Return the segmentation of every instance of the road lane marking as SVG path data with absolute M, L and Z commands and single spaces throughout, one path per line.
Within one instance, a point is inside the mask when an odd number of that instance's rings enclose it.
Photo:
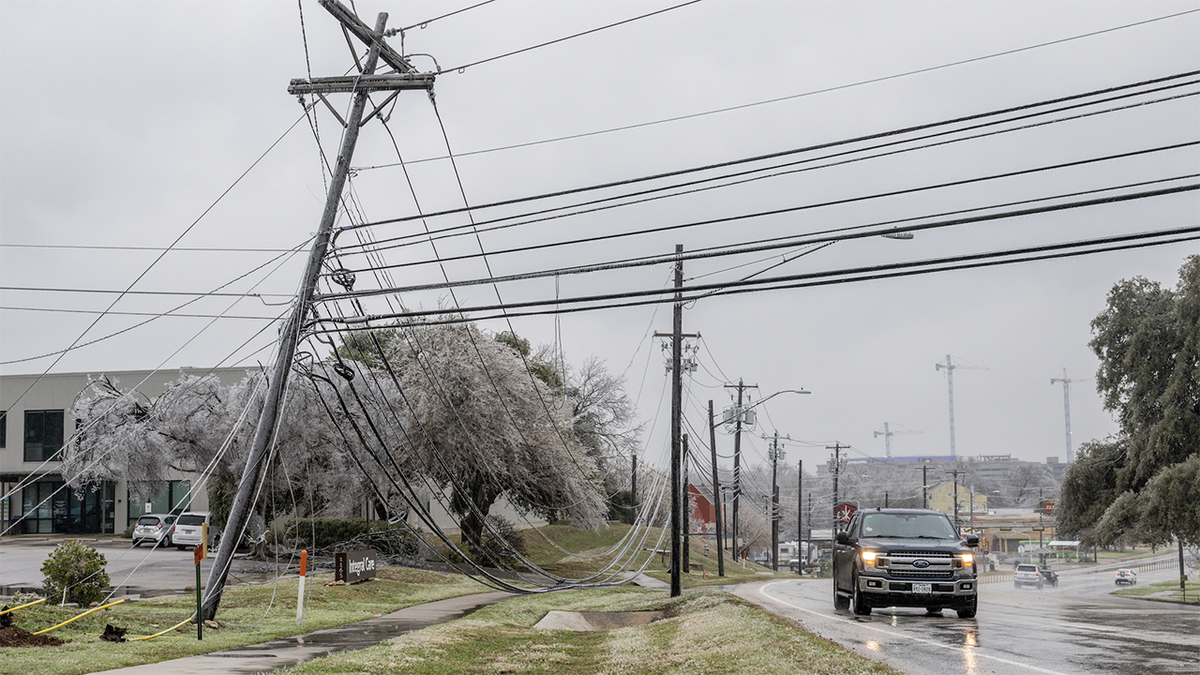
M 788 582 L 781 581 L 768 583 L 758 588 L 758 592 L 770 600 L 822 618 L 840 622 L 885 634 L 894 637 L 900 637 L 925 644 L 953 651 L 959 651 L 977 657 L 983 658 L 1049 675 L 1069 675 L 1064 673 L 976 651 L 969 651 L 965 649 L 941 643 L 935 641 L 881 628 L 863 623 L 825 614 L 799 606 L 769 595 L 766 591 L 767 587 Z

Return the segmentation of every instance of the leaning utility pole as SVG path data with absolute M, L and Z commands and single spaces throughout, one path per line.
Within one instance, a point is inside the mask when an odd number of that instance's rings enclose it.
M 373 30 L 336 0 L 321 0 L 321 4 L 350 32 L 370 48 L 359 76 L 292 80 L 288 92 L 295 95 L 314 94 L 323 99 L 326 93 L 354 93 L 350 114 L 346 120 L 341 147 L 331 179 L 323 213 L 302 279 L 301 288 L 290 315 L 280 333 L 279 344 L 262 412 L 247 461 L 209 577 L 198 621 L 212 619 L 216 614 L 234 552 L 248 519 L 275 434 L 279 411 L 304 320 L 310 306 L 323 260 L 327 251 L 332 228 L 349 171 L 351 161 L 369 94 L 373 91 L 397 91 L 407 89 L 433 90 L 434 74 L 418 74 L 409 63 L 383 41 L 388 13 L 379 13 Z M 375 76 L 376 63 L 381 59 L 397 72 Z
M 708 410 L 712 467 L 712 492 L 714 501 L 715 525 L 717 540 L 718 575 L 724 578 L 724 559 L 723 552 L 724 540 L 722 528 L 722 511 L 717 464 L 715 423 L 713 401 L 708 400 Z
M 681 536 L 680 473 L 682 435 L 681 431 L 682 401 L 681 374 L 682 340 L 682 296 L 683 276 L 682 245 L 676 245 L 676 257 L 674 278 L 676 300 L 673 311 L 672 356 L 671 469 L 672 516 L 671 531 L 671 597 L 681 596 L 680 543 Z

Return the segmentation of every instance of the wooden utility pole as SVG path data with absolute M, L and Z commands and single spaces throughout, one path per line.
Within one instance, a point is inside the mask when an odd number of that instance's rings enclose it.
M 342 23 L 343 27 L 369 46 L 368 54 L 358 78 L 316 78 L 312 80 L 293 80 L 288 92 L 295 95 L 352 92 L 354 97 L 318 230 L 308 260 L 297 299 L 282 330 L 262 412 L 247 461 L 210 574 L 198 620 L 212 619 L 217 611 L 233 555 L 250 513 L 275 434 L 279 411 L 304 320 L 314 293 L 322 262 L 327 251 L 332 228 L 349 171 L 351 161 L 369 94 L 373 91 L 412 89 L 432 90 L 433 74 L 419 74 L 398 54 L 382 41 L 388 13 L 379 13 L 373 30 L 336 0 L 321 0 L 321 4 Z M 398 73 L 374 76 L 380 57 Z
M 739 510 L 741 489 L 740 470 L 740 442 L 745 412 L 743 408 L 744 396 L 744 390 L 748 388 L 757 389 L 757 385 L 745 385 L 740 377 L 737 385 L 723 385 L 727 388 L 736 388 L 738 392 L 735 413 L 734 473 L 732 528 L 732 545 L 733 557 L 735 561 L 739 556 L 740 550 L 739 533 Z
M 674 276 L 676 295 L 673 312 L 672 357 L 672 403 L 671 436 L 671 492 L 672 496 L 671 551 L 671 597 L 681 596 L 680 543 L 680 512 L 680 475 L 682 432 L 681 418 L 682 412 L 681 368 L 682 344 L 682 294 L 683 276 L 682 245 L 676 245 L 676 259 Z
M 778 571 L 779 519 L 779 490 L 777 482 L 777 472 L 778 462 L 782 456 L 779 435 L 777 429 L 772 437 L 763 437 L 772 439 L 771 455 L 772 467 L 772 491 L 770 515 L 772 555 L 772 571 Z M 785 436 L 786 440 L 791 440 L 789 436 Z
M 833 473 L 834 483 L 833 525 L 832 534 L 834 537 L 839 529 L 839 519 L 837 510 L 839 502 L 839 478 L 841 465 L 840 462 L 840 449 L 849 449 L 850 446 L 842 446 L 839 442 L 835 441 L 835 446 L 828 446 L 826 448 L 834 451 L 833 461 L 831 467 Z
M 803 520 L 803 497 L 802 493 L 803 477 L 803 462 L 802 459 L 798 461 L 798 476 L 797 511 L 798 515 L 797 526 L 797 536 L 798 548 L 797 557 L 799 569 L 803 571 L 803 558 L 801 551 L 807 553 L 807 549 L 803 545 L 803 530 L 802 526 Z
M 682 528 L 682 556 L 681 569 L 683 573 L 690 573 L 690 511 L 688 462 L 689 458 L 689 438 L 688 434 L 683 434 L 681 439 L 682 445 L 682 468 L 681 520 Z
M 717 543 L 718 575 L 724 578 L 724 558 L 723 554 L 724 538 L 722 528 L 722 507 L 717 464 L 716 441 L 713 401 L 708 400 L 708 413 L 710 437 L 710 447 L 712 463 L 712 493 L 714 502 L 715 524 Z

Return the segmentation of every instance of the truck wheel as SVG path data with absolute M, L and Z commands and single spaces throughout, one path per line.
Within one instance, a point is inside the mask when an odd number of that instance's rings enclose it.
M 853 592 L 852 609 L 854 614 L 862 616 L 870 615 L 872 610 L 871 606 L 867 603 L 867 599 L 861 591 L 859 587 L 858 579 L 856 577 L 852 579 L 853 583 Z
M 974 618 L 977 613 L 978 595 L 972 597 L 969 605 L 965 607 L 959 608 L 956 611 L 959 618 L 964 619 Z

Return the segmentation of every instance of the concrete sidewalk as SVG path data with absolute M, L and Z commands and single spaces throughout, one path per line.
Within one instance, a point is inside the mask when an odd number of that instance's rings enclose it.
M 513 593 L 491 592 L 452 598 L 406 608 L 381 617 L 250 646 L 132 667 L 103 671 L 110 674 L 167 675 L 209 675 L 219 673 L 249 674 L 267 672 L 338 652 L 367 648 L 393 637 L 458 618 L 480 607 L 516 597 Z

